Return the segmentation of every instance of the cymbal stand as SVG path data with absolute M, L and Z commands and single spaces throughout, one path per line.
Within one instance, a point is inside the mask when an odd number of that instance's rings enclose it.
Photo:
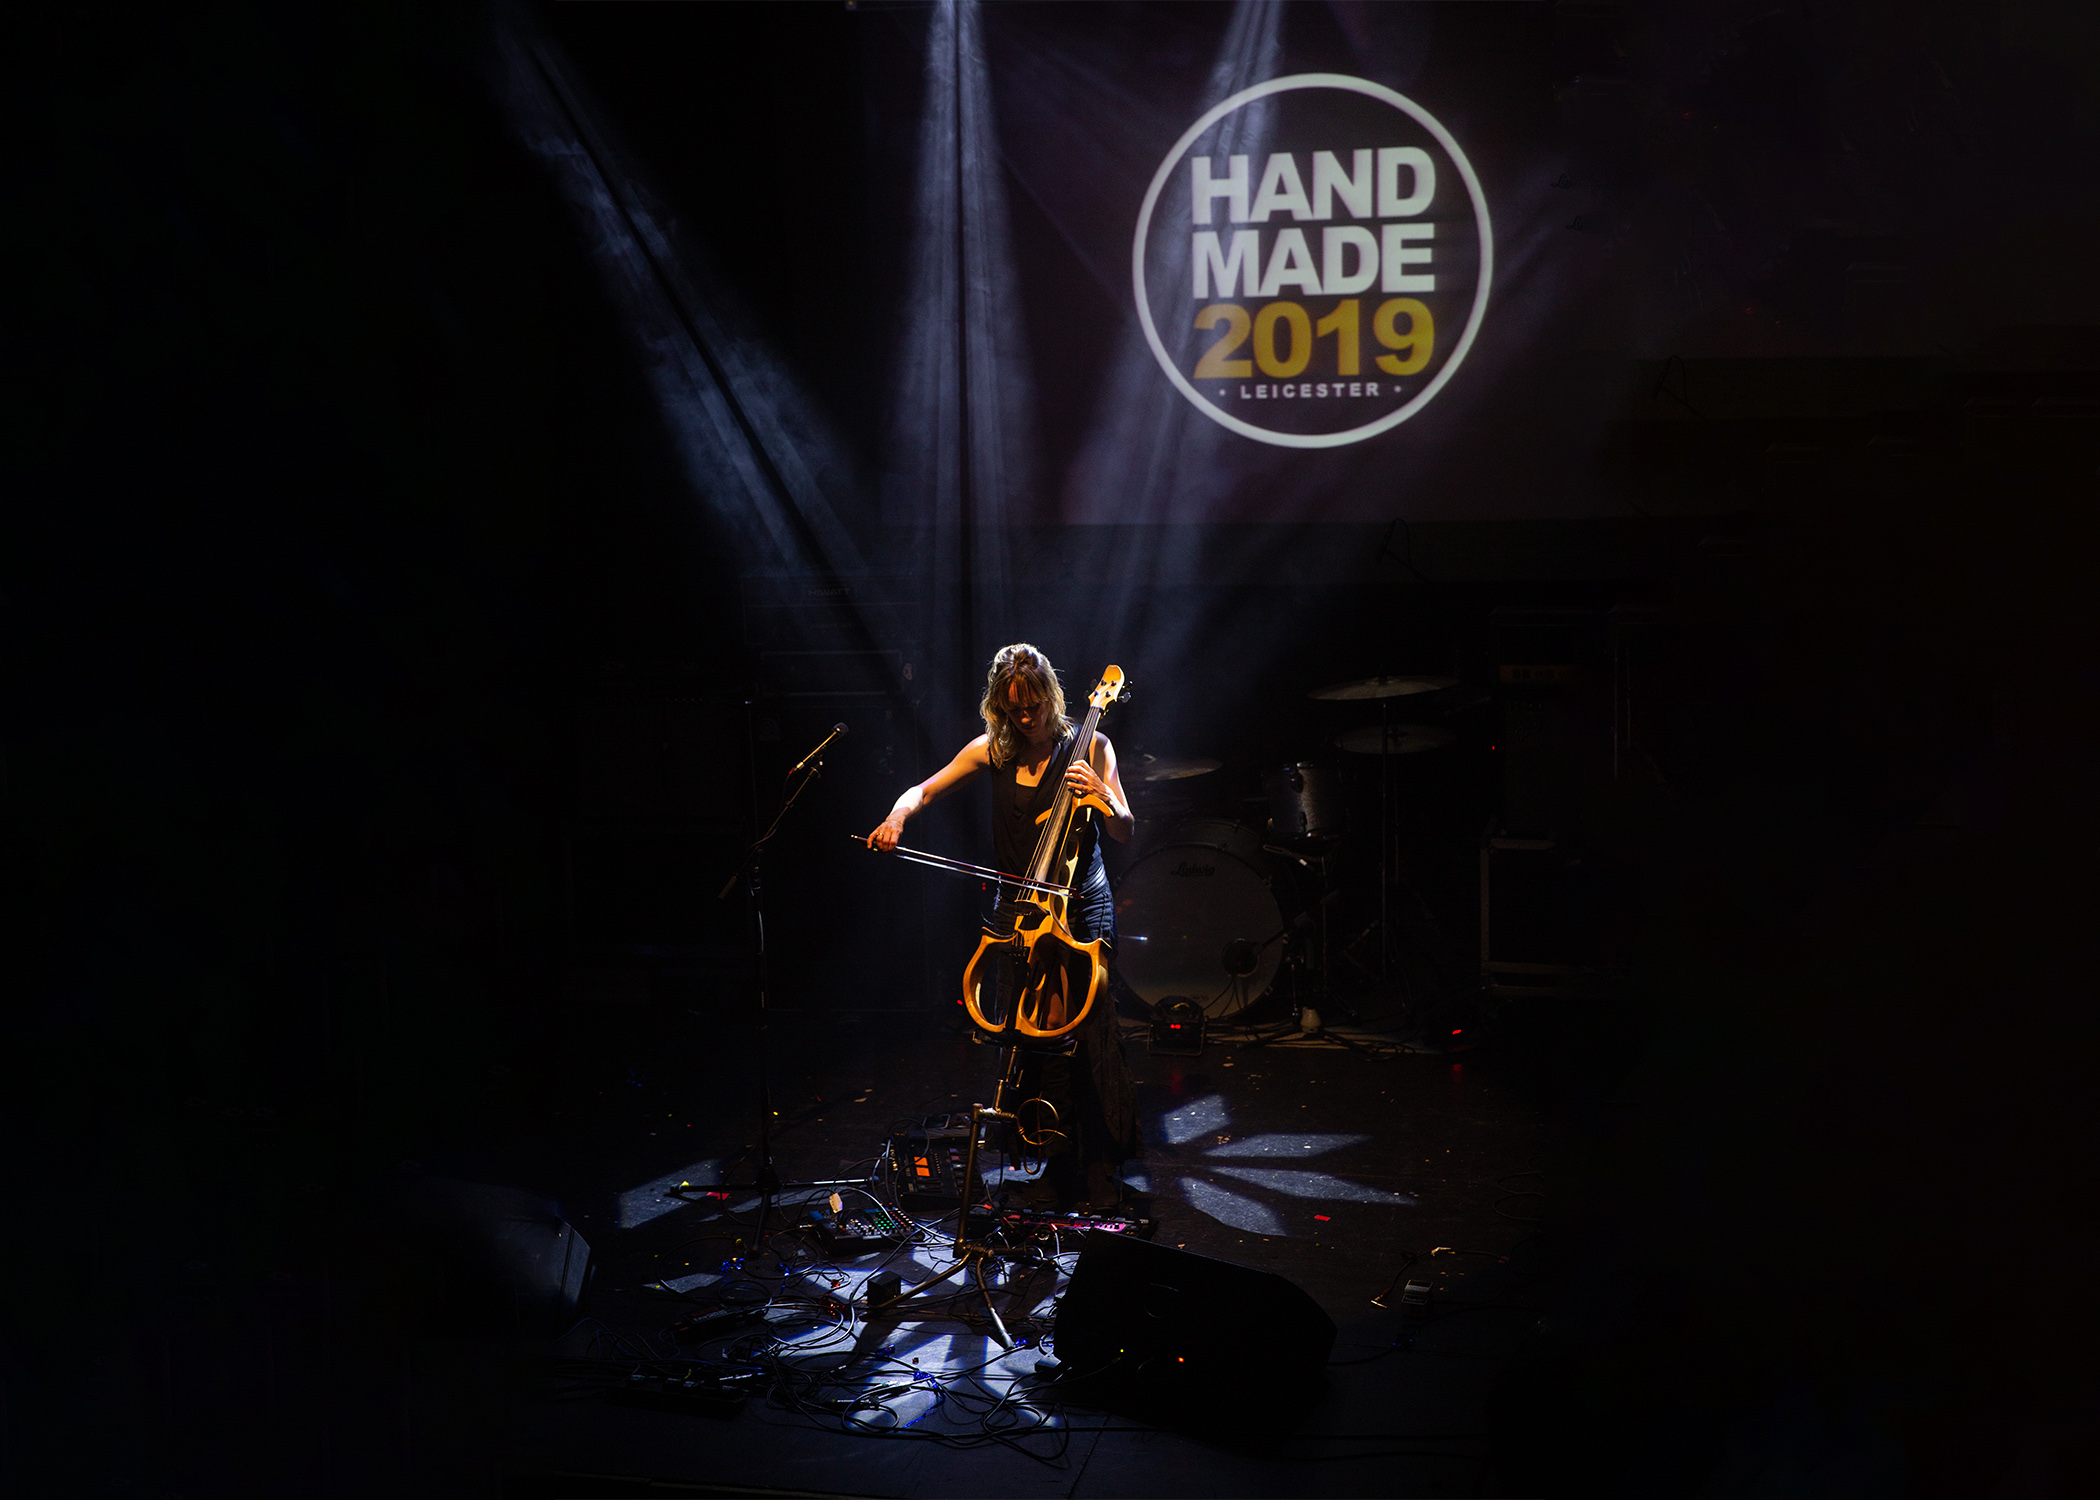
M 1258 965 L 1260 953 L 1289 934 L 1290 928 L 1286 926 L 1259 946 L 1243 939 L 1234 939 L 1226 945 L 1225 961 L 1232 978 L 1227 989 L 1237 991 L 1241 1003 L 1233 1013 L 1245 1007 L 1248 999 L 1246 992 L 1248 980 Z M 1307 1005 L 1302 986 L 1293 982 L 1293 1018 L 1276 1032 L 1258 1036 L 1244 1045 L 1260 1046 L 1295 1036 L 1309 1035 L 1303 1018 L 1310 1008 L 1317 1019 L 1318 1011 Z
M 1319 961 L 1319 978 L 1308 981 L 1322 1006 L 1337 1006 L 1351 1022 L 1364 1019 L 1333 985 L 1333 949 L 1327 921 L 1327 908 L 1340 899 L 1342 889 L 1333 883 L 1333 872 L 1327 868 L 1333 856 L 1333 846 L 1311 849 L 1304 844 L 1293 850 L 1289 845 L 1262 845 L 1263 852 L 1289 861 L 1302 870 L 1319 870 L 1319 899 L 1306 902 L 1293 925 L 1304 924 L 1309 915 L 1319 911 Z M 1298 963 L 1309 976 L 1316 961 L 1303 957 Z M 1360 943 L 1371 930 L 1368 925 L 1354 940 Z M 1316 940 L 1308 933 L 1305 944 L 1309 947 Z M 1301 1000 L 1293 1008 L 1303 1008 Z
M 1329 868 L 1329 854 L 1321 854 L 1318 858 L 1322 894 L 1317 904 L 1319 915 L 1319 984 L 1316 992 L 1324 1004 L 1338 1007 L 1353 1023 L 1361 1020 L 1359 1013 L 1335 987 L 1332 980 L 1330 934 L 1330 908 L 1341 895 L 1341 888 L 1332 884 Z
M 970 1112 L 971 1128 L 965 1159 L 953 1261 L 870 1312 L 888 1313 L 911 1310 L 911 1304 L 924 1300 L 928 1289 L 955 1276 L 967 1289 L 974 1275 L 974 1289 L 985 1305 L 996 1337 L 1003 1347 L 1011 1349 L 1015 1343 L 991 1296 L 991 1285 L 987 1272 L 987 1264 L 1002 1257 L 1004 1252 L 990 1245 L 985 1237 L 997 1221 L 988 1202 L 981 1220 L 987 1227 L 980 1235 L 972 1235 L 970 1221 L 973 1205 L 967 1200 L 976 1193 L 983 1121 L 994 1120 L 1010 1125 L 1016 1124 L 1016 1114 L 1006 1108 L 1010 1088 L 1018 1081 L 1019 1049 L 1009 1044 L 991 1109 L 973 1102 Z
M 1369 967 L 1354 957 L 1353 950 L 1376 930 L 1379 940 L 1374 978 L 1381 987 L 1389 981 L 1391 966 L 1390 913 L 1390 887 L 1392 882 L 1391 819 L 1391 698 L 1380 698 L 1381 715 L 1379 749 L 1379 902 L 1377 917 L 1343 947 L 1344 956 L 1369 973 Z
M 1391 848 L 1390 812 L 1392 743 L 1390 729 L 1391 697 L 1381 697 L 1380 782 L 1380 892 L 1379 923 L 1380 939 L 1379 976 L 1383 982 L 1390 978 L 1389 868 Z
M 1392 738 L 1390 716 L 1391 699 L 1381 699 L 1380 774 L 1379 899 L 1378 915 L 1342 948 L 1343 956 L 1376 981 L 1381 990 L 1391 984 L 1393 945 L 1391 938 L 1390 899 L 1392 886 L 1402 880 L 1394 852 L 1391 813 Z M 1353 950 L 1375 931 L 1379 941 L 1375 968 L 1356 958 Z
M 1317 938 L 1307 937 L 1308 947 L 1316 943 L 1318 959 L 1304 958 L 1298 960 L 1301 971 L 1309 975 L 1316 969 L 1318 978 L 1306 980 L 1322 1007 L 1333 1004 L 1354 1022 L 1361 1019 L 1355 1008 L 1334 989 L 1331 975 L 1330 908 L 1342 894 L 1341 889 L 1333 884 L 1329 867 L 1332 849 L 1306 853 L 1284 845 L 1263 845 L 1265 853 L 1293 861 L 1303 869 L 1317 869 L 1320 893 L 1317 899 L 1307 904 L 1295 922 L 1304 923 L 1306 914 L 1316 911 L 1318 916 Z M 1294 1010 L 1304 1008 L 1301 998 L 1294 1006 Z

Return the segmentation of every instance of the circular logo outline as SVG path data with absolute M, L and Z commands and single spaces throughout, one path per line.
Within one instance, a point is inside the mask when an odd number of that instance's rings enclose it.
M 1138 313 L 1148 343 L 1161 368 L 1192 405 L 1228 430 L 1271 445 L 1309 449 L 1338 447 L 1371 438 L 1404 422 L 1432 399 L 1461 364 L 1484 318 L 1493 269 L 1492 231 L 1485 196 L 1473 168 L 1453 137 L 1432 115 L 1395 90 L 1348 74 L 1307 73 L 1276 78 L 1241 91 L 1210 109 L 1176 142 L 1154 176 L 1142 203 L 1133 244 L 1133 286 Z M 1154 325 L 1146 283 L 1145 260 L 1152 214 L 1166 181 L 1198 137 L 1226 115 L 1258 99 L 1279 93 L 1308 88 L 1334 88 L 1361 94 L 1399 109 L 1427 131 L 1443 149 L 1466 185 L 1473 206 L 1480 249 L 1476 292 L 1469 318 L 1449 357 L 1428 384 L 1407 404 L 1363 426 L 1334 433 L 1306 434 L 1279 432 L 1250 424 L 1210 404 L 1176 367 Z

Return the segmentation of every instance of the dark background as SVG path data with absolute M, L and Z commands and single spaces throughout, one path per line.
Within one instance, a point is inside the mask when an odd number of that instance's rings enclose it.
M 390 1300 L 339 1251 L 384 1217 L 383 1184 L 425 1163 L 470 1176 L 562 1086 L 567 1049 L 627 987 L 719 973 L 718 1005 L 736 1004 L 741 919 L 708 899 L 749 829 L 743 706 L 758 678 L 737 555 L 686 481 L 573 217 L 490 101 L 487 17 L 408 7 L 341 15 L 54 17 L 15 25 L 14 277 L 6 427 L 5 904 L 14 1130 L 6 1459 L 17 1473 L 153 1474 L 171 1306 L 218 1309 L 186 1327 L 206 1342 L 274 1295 L 331 1310 L 355 1414 L 386 1405 Z M 1566 153 L 1570 279 L 1618 299 L 1579 345 L 1617 358 L 1591 451 L 1567 457 L 1593 521 L 1537 492 L 1485 491 L 1386 526 L 1210 532 L 1187 542 L 1187 599 L 1272 643 L 1251 687 L 1220 666 L 1197 710 L 1162 717 L 1185 747 L 1260 758 L 1302 684 L 1368 671 L 1495 667 L 1491 610 L 1515 604 L 1659 609 L 1652 781 L 1605 789 L 1588 825 L 1610 869 L 1624 993 L 1610 1037 L 1552 1083 L 1595 1127 L 1587 1178 L 1556 1226 L 1564 1316 L 1503 1389 L 1550 1482 L 1687 1493 L 1745 1411 L 1838 1452 L 1861 1432 L 1904 1451 L 1917 1493 L 2062 1493 L 2093 1455 L 2082 1195 L 2091 1148 L 2094 650 L 2089 513 L 2097 464 L 2091 53 L 2065 8 L 2000 6 L 1304 7 L 1307 49 L 1452 37 Z M 881 460 L 880 372 L 898 311 L 877 292 L 816 301 L 808 259 L 851 243 L 867 289 L 895 284 L 921 10 L 816 6 L 560 7 L 544 18 L 874 484 Z M 993 19 L 1143 56 L 1223 23 L 1188 7 L 1056 7 Z M 826 830 L 935 764 L 966 715 L 939 704 L 826 809 Z M 1020 534 L 1022 556 L 1080 567 L 1110 532 Z M 1085 302 L 1086 275 L 1023 232 L 1044 284 Z M 1047 409 L 1044 452 L 1065 452 L 1085 417 Z M 240 1411 L 246 1355 L 209 1368 Z M 1585 381 L 1546 354 L 1511 379 Z M 1039 336 L 1054 369 L 1103 356 Z M 1382 520 L 1405 509 L 1373 495 L 1343 513 Z M 774 715 L 783 756 L 807 704 Z

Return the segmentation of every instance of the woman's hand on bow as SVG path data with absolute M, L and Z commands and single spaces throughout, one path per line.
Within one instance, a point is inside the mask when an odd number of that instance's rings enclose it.
M 867 837 L 868 848 L 884 852 L 893 851 L 901 840 L 905 819 L 894 812 Z

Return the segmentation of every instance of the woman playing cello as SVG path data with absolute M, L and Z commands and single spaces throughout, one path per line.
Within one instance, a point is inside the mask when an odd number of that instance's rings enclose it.
M 867 837 L 871 849 L 895 850 L 908 818 L 981 772 L 991 774 L 994 865 L 1007 873 L 1026 870 L 1035 847 L 1040 815 L 1049 808 L 1060 778 L 1075 798 L 1091 798 L 1110 812 L 1100 823 L 1119 843 L 1129 840 L 1135 827 L 1109 739 L 1097 732 L 1084 758 L 1071 757 L 1076 732 L 1066 717 L 1064 695 L 1055 670 L 1043 653 L 1026 643 L 1003 647 L 993 658 L 980 710 L 987 730 L 961 749 L 944 769 L 900 795 L 885 821 Z M 1120 1197 L 1120 1162 L 1139 1153 L 1134 1089 L 1122 1054 L 1110 998 L 1104 994 L 1072 1034 L 1054 1041 L 1030 1045 L 1023 1054 L 1021 1084 L 1024 1095 L 1044 1099 L 1057 1109 L 1060 1134 L 1049 1135 L 1043 1187 L 1032 1194 L 1039 1206 L 1107 1208 Z M 1094 823 L 1090 819 L 1066 911 L 1072 937 L 1081 943 L 1102 937 L 1111 952 L 1115 934 L 1114 910 Z M 1010 993 L 1016 977 L 1002 968 L 1001 991 Z

